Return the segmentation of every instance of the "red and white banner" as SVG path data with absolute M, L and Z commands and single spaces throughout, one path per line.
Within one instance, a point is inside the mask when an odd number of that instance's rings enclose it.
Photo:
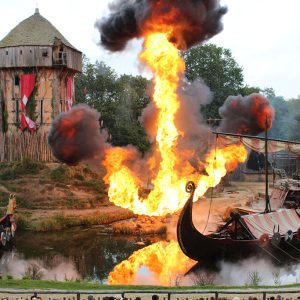
M 222 146 L 228 146 L 232 144 L 241 143 L 248 148 L 260 153 L 264 153 L 265 149 L 265 141 L 257 138 L 234 137 L 229 136 L 225 136 L 219 133 L 217 143 Z M 268 141 L 268 152 L 271 153 L 275 153 L 281 151 L 289 151 L 297 155 L 300 155 L 300 145 L 298 144 L 294 144 L 293 142 L 275 141 Z
M 28 128 L 29 131 L 32 132 L 36 129 L 36 123 L 33 121 L 23 113 L 21 116 L 21 129 L 23 130 L 27 128 Z
M 24 74 L 20 76 L 21 92 L 21 107 L 23 114 L 22 112 L 21 119 L 21 129 L 23 130 L 27 128 L 28 128 L 29 131 L 33 131 L 36 129 L 36 125 L 34 121 L 33 121 L 28 117 L 26 115 L 26 105 L 30 96 L 33 91 L 35 84 L 35 75 L 33 74 Z
M 24 74 L 20 76 L 21 92 L 21 105 L 22 111 L 25 111 L 26 105 L 31 94 L 34 88 L 35 84 L 35 75 L 33 74 Z
M 71 109 L 73 105 L 73 76 L 68 76 L 67 79 L 67 87 L 66 104 L 66 109 L 67 111 Z
M 274 234 L 274 230 L 282 235 L 286 234 L 290 230 L 293 232 L 297 232 L 298 228 L 300 228 L 300 218 L 294 209 L 282 209 L 274 212 L 263 214 L 254 214 L 246 215 L 241 217 L 242 222 L 244 222 L 255 238 L 258 238 L 265 234 L 269 235 L 271 238 Z

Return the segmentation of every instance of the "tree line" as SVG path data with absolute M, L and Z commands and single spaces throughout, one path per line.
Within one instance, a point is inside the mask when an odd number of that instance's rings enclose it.
M 75 77 L 75 90 L 77 103 L 85 103 L 96 109 L 101 113 L 102 119 L 111 136 L 111 142 L 116 146 L 124 146 L 130 144 L 137 146 L 141 152 L 147 151 L 150 146 L 145 132 L 139 121 L 140 116 L 142 111 L 150 101 L 148 90 L 151 82 L 142 76 L 120 75 L 103 62 L 92 63 L 84 56 L 83 65 L 83 72 Z M 181 54 L 186 63 L 186 78 L 191 81 L 201 78 L 213 93 L 213 101 L 203 108 L 204 118 L 219 119 L 218 111 L 228 96 L 233 95 L 240 95 L 245 96 L 255 92 L 260 92 L 269 98 L 277 113 L 269 136 L 274 138 L 300 140 L 300 97 L 288 101 L 281 96 L 276 95 L 274 89 L 249 86 L 244 81 L 243 71 L 234 58 L 230 50 L 213 44 L 207 44 L 195 47 Z

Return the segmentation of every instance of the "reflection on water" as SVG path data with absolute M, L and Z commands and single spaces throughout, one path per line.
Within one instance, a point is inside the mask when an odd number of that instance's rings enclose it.
M 195 264 L 196 262 L 188 258 L 181 250 L 179 244 L 175 241 L 165 242 L 167 241 L 160 241 L 135 252 L 126 260 L 117 265 L 112 272 L 110 272 L 108 280 L 109 284 L 126 284 L 124 285 L 132 284 L 136 285 L 145 283 L 166 286 L 178 284 L 180 278 L 184 276 Z
M 54 233 L 32 233 L 28 232 L 24 233 L 18 232 L 15 239 L 14 244 L 11 249 L 1 253 L 0 268 L 0 272 L 5 275 L 22 278 L 27 267 L 33 263 L 37 264 L 43 274 L 42 279 L 53 279 L 60 280 L 81 278 L 106 282 L 109 273 L 117 264 L 126 259 L 135 251 L 143 247 L 136 244 L 139 239 L 135 237 L 118 237 L 105 235 L 101 234 L 97 228 L 91 229 L 72 230 Z M 158 241 L 154 237 L 146 240 L 146 245 Z
M 251 258 L 236 262 L 220 262 L 217 269 L 212 273 L 208 273 L 206 268 L 203 264 L 199 264 L 186 276 L 182 275 L 193 265 L 181 252 L 177 244 L 163 242 L 152 245 L 160 240 L 156 238 L 148 238 L 145 242 L 145 246 L 138 243 L 140 238 L 120 236 L 122 237 L 102 235 L 98 228 L 92 229 L 80 229 L 54 233 L 24 233 L 18 232 L 13 245 L 10 249 L 0 252 L 0 272 L 4 275 L 10 275 L 16 278 L 22 278 L 29 266 L 36 264 L 42 273 L 42 279 L 57 280 L 64 280 L 87 279 L 106 283 L 111 271 L 110 283 L 142 284 L 185 285 L 206 284 L 211 283 L 225 285 L 242 285 L 249 284 L 250 276 L 256 272 L 261 280 L 260 284 L 287 284 L 300 282 L 300 267 L 299 263 L 281 266 L 275 266 L 265 258 Z

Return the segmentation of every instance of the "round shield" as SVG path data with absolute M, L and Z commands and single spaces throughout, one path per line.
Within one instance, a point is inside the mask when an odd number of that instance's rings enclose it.
M 7 239 L 6 234 L 3 230 L 3 232 L 1 232 L 1 237 L 0 235 L 1 239 L 1 243 L 4 247 L 6 245 L 6 241 Z
M 281 236 L 279 232 L 278 232 L 274 233 L 274 234 L 272 238 L 271 243 L 275 246 L 279 245 L 279 244 L 281 240 Z
M 292 230 L 288 230 L 286 233 L 284 238 L 286 242 L 291 241 L 293 238 L 293 231 Z
M 11 233 L 10 228 L 6 228 L 5 230 L 7 243 L 8 242 L 9 242 L 11 238 Z
M 268 245 L 269 241 L 269 236 L 268 234 L 264 234 L 260 236 L 259 241 L 261 246 L 264 247 Z

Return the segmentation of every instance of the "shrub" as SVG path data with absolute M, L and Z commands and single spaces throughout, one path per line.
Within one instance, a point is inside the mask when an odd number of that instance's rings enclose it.
M 194 274 L 193 279 L 194 285 L 200 286 L 213 285 L 215 280 L 215 274 L 210 272 L 207 272 L 203 270 L 199 270 Z
M 64 165 L 60 165 L 60 166 L 50 172 L 50 178 L 55 181 L 60 182 L 65 182 L 67 171 L 66 167 Z
M 257 271 L 253 271 L 248 273 L 248 278 L 246 284 L 246 285 L 255 286 L 259 286 L 261 284 L 262 280 L 262 279 Z
M 42 278 L 43 274 L 43 273 L 40 266 L 36 263 L 30 263 L 32 264 L 28 265 L 26 269 L 24 274 L 23 275 L 23 279 L 40 280 Z
M 20 161 L 7 164 L 1 168 L 2 170 L 0 174 L 0 179 L 5 180 L 9 180 L 16 179 L 22 176 L 22 175 L 31 174 L 35 174 L 40 170 L 44 168 L 45 168 L 45 164 L 41 162 L 34 161 L 30 159 L 26 158 L 24 158 L 24 159 Z
M 16 217 L 16 221 L 18 229 L 18 230 L 22 231 L 23 230 L 27 230 L 31 228 L 28 215 L 22 213 L 18 213 L 14 216 Z

